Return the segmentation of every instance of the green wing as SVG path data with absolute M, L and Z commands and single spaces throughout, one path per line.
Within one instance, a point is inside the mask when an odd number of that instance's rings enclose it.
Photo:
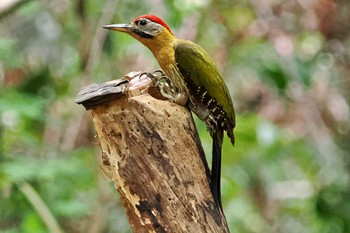
M 182 75 L 186 78 L 190 78 L 191 80 L 196 86 L 204 88 L 212 98 L 214 98 L 217 102 L 223 109 L 226 113 L 233 127 L 235 126 L 235 116 L 233 104 L 227 87 L 217 67 L 210 56 L 209 56 L 205 50 L 198 45 L 190 41 L 184 40 L 180 40 L 174 45 L 175 53 L 175 59 Z

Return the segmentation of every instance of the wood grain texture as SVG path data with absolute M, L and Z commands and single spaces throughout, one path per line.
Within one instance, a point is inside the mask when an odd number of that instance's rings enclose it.
M 156 99 L 147 93 L 150 83 L 145 82 L 139 86 L 138 81 L 131 80 L 128 90 L 119 98 L 91 109 L 92 116 L 103 154 L 103 165 L 114 182 L 126 211 L 131 228 L 135 232 L 229 232 L 225 217 L 213 200 L 209 185 L 209 171 L 194 123 L 191 114 L 187 108 L 162 100 Z

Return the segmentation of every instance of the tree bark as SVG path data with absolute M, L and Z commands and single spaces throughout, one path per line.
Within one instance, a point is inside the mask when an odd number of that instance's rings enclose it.
M 157 99 L 160 95 L 156 88 L 152 87 L 150 81 L 146 76 L 132 75 L 128 76 L 129 81 L 114 81 L 113 87 L 120 90 L 108 91 L 101 95 L 101 88 L 106 91 L 106 84 L 96 86 L 84 88 L 78 95 L 76 101 L 91 109 L 92 117 L 102 151 L 102 161 L 104 173 L 113 180 L 122 200 L 132 231 L 137 232 L 229 232 L 225 217 L 215 202 L 211 193 L 209 185 L 209 170 L 201 144 L 190 111 L 186 108 L 170 102 Z M 89 103 L 92 99 L 94 103 Z

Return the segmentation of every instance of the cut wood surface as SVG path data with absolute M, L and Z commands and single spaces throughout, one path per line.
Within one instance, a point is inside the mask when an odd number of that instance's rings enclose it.
M 129 76 L 129 82 L 118 82 L 121 93 L 116 95 L 114 99 L 109 98 L 106 102 L 102 101 L 104 96 L 99 95 L 97 104 L 90 105 L 93 120 L 102 151 L 104 171 L 114 182 L 126 211 L 131 228 L 135 232 L 229 232 L 225 217 L 214 201 L 209 186 L 209 171 L 201 144 L 191 114 L 188 109 L 165 100 L 157 99 L 151 96 L 160 96 L 154 88 L 150 88 L 151 82 L 144 74 L 141 78 L 135 73 Z M 94 95 L 88 92 L 84 91 L 79 93 L 76 100 L 79 104 L 90 100 L 94 100 Z M 89 93 L 91 97 L 83 99 L 84 93 Z M 93 92 L 99 93 L 96 86 Z

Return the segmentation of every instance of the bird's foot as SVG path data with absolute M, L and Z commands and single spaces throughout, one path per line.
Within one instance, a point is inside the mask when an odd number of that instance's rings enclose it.
M 171 81 L 165 73 L 161 70 L 156 70 L 152 73 L 146 73 L 146 74 L 153 82 L 154 86 L 158 87 L 161 94 L 170 101 L 183 106 L 187 103 L 188 97 L 186 93 L 180 92 L 178 90 L 172 83 Z

